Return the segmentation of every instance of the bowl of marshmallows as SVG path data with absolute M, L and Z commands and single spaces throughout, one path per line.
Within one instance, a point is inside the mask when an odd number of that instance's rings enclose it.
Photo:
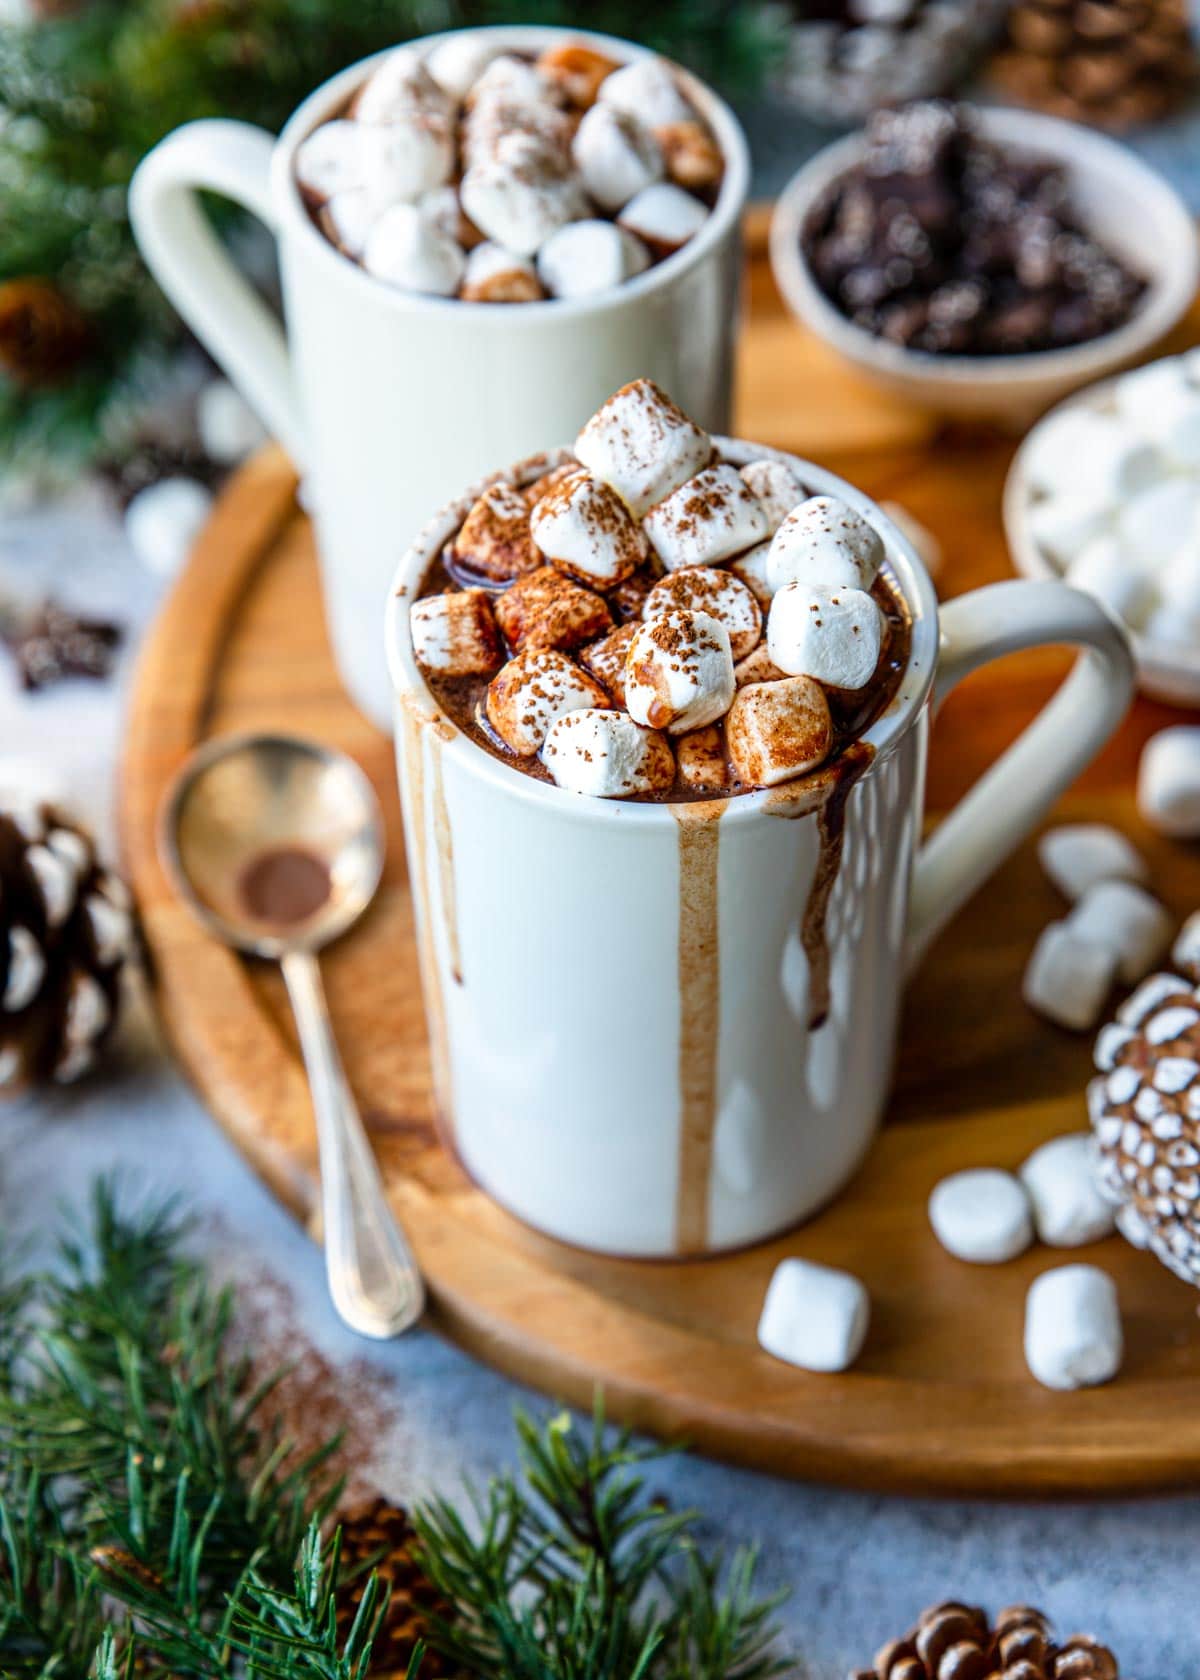
M 1200 706 L 1200 351 L 1159 360 L 1092 387 L 1059 406 L 1030 432 L 1015 457 L 1004 492 L 1004 523 L 1016 569 L 1033 578 L 1061 578 L 1101 600 L 1131 630 L 1144 692 L 1177 705 Z

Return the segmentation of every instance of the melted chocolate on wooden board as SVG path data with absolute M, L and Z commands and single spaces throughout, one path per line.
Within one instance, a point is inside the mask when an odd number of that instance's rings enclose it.
M 835 731 L 835 750 L 816 776 L 825 773 L 888 707 L 897 692 L 909 658 L 912 634 L 907 610 L 894 585 L 883 572 L 871 590 L 887 621 L 888 631 L 879 665 L 869 684 L 859 691 L 826 690 Z M 483 706 L 489 679 L 481 676 L 449 677 L 423 670 L 424 679 L 441 709 L 464 734 L 493 756 L 545 783 L 554 780 L 538 756 L 519 756 L 510 751 L 489 726 Z M 502 592 L 493 582 L 469 573 L 449 556 L 450 545 L 430 564 L 419 585 L 418 599 L 469 586 L 486 588 L 492 596 Z M 656 794 L 632 796 L 639 802 L 676 803 L 691 801 L 711 801 L 755 790 L 738 780 L 730 769 L 728 782 L 721 788 L 696 789 L 678 780 L 672 788 Z

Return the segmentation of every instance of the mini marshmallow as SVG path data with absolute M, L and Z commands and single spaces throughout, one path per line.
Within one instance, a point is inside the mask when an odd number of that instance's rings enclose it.
M 807 675 L 830 687 L 857 690 L 868 684 L 880 660 L 885 620 L 872 596 L 859 589 L 844 587 L 827 588 L 788 583 L 775 594 L 768 617 L 767 638 L 771 658 L 781 670 L 793 675 Z
M 614 288 L 647 269 L 651 261 L 650 252 L 633 233 L 612 222 L 595 219 L 572 221 L 549 236 L 537 255 L 537 272 L 541 283 L 552 296 L 562 298 L 586 296 Z
M 344 253 L 357 259 L 361 257 L 370 231 L 379 213 L 366 187 L 362 186 L 345 190 L 334 195 L 320 208 L 318 222 L 325 235 Z
M 336 194 L 364 185 L 365 163 L 362 131 L 357 123 L 343 118 L 321 124 L 298 146 L 295 156 L 296 179 L 310 200 L 321 204 Z
M 768 580 L 768 565 L 770 542 L 764 541 L 728 563 L 728 571 L 742 582 L 751 591 L 761 608 L 768 609 L 775 594 Z
M 1108 948 L 1117 961 L 1119 978 L 1127 984 L 1136 983 L 1153 969 L 1169 948 L 1173 929 L 1172 919 L 1164 907 L 1139 885 L 1125 880 L 1100 881 L 1086 891 L 1071 913 L 1067 925 L 1075 936 Z
M 724 158 L 719 146 L 704 124 L 696 120 L 652 125 L 654 134 L 662 150 L 668 179 L 691 193 L 710 193 L 719 187 L 724 171 Z
M 1113 403 L 1118 416 L 1144 435 L 1158 440 L 1169 429 L 1175 414 L 1192 406 L 1196 398 L 1195 388 L 1190 384 L 1181 357 L 1166 357 L 1127 372 L 1116 380 L 1113 387 Z
M 1200 980 L 1200 911 L 1194 911 L 1185 920 L 1171 950 L 1171 961 L 1176 968 L 1194 980 Z
M 735 683 L 739 689 L 752 684 L 789 680 L 786 673 L 780 670 L 771 659 L 765 642 L 760 642 L 753 652 L 735 665 Z
M 824 589 L 839 588 L 868 591 L 877 576 L 884 554 L 883 542 L 872 526 L 846 504 L 833 497 L 817 496 L 803 502 L 784 518 L 773 539 L 767 562 L 768 579 L 775 592 L 791 582 Z
M 642 57 L 615 71 L 602 82 L 598 94 L 599 100 L 619 111 L 632 115 L 651 128 L 692 120 L 695 113 L 682 92 L 676 77 L 667 63 L 660 58 Z
M 570 157 L 570 144 L 575 127 L 565 113 L 542 92 L 534 100 L 502 91 L 482 95 L 477 91 L 472 95 L 471 110 L 461 129 L 461 150 L 464 169 L 495 162 L 521 168 L 527 173 L 540 171 L 560 179 L 571 173 L 578 203 L 582 206 L 587 202 L 575 177 Z
M 462 102 L 494 59 L 500 56 L 501 47 L 482 31 L 466 30 L 457 32 L 434 44 L 425 58 L 425 66 L 433 80 L 453 101 Z
M 661 260 L 684 246 L 706 222 L 709 212 L 704 202 L 670 182 L 657 182 L 636 193 L 621 211 L 618 220 L 620 226 L 636 237 Z
M 688 567 L 681 571 L 670 573 L 653 588 L 644 604 L 642 616 L 647 621 L 679 608 L 706 613 L 723 624 L 728 632 L 734 662 L 742 661 L 759 645 L 762 633 L 762 614 L 757 602 L 747 586 L 730 573 L 707 567 Z
M 471 164 L 459 185 L 462 210 L 487 238 L 521 255 L 531 256 L 556 232 L 574 218 L 579 204 L 577 184 L 551 167 L 537 141 L 512 133 L 500 145 L 495 156 Z
M 643 624 L 632 639 L 626 661 L 625 699 L 630 715 L 639 723 L 676 734 L 714 722 L 730 709 L 735 691 L 730 637 L 724 625 L 705 613 L 679 609 Z
M 495 732 L 516 755 L 529 756 L 540 751 L 553 723 L 568 713 L 585 708 L 605 708 L 608 698 L 601 686 L 564 654 L 549 648 L 519 653 L 504 666 L 489 684 L 485 703 L 486 717 Z
M 1076 932 L 1067 922 L 1054 922 L 1044 928 L 1032 952 L 1023 977 L 1022 994 L 1027 1005 L 1038 1014 L 1063 1027 L 1080 1032 L 1095 1027 L 1117 975 L 1117 956 L 1106 943 L 1099 943 Z
M 667 790 L 674 782 L 675 764 L 669 743 L 657 730 L 642 728 L 623 712 L 594 707 L 559 716 L 548 731 L 541 756 L 557 785 L 573 792 L 600 798 L 618 798 Z
M 534 265 L 529 258 L 507 250 L 491 241 L 485 241 L 469 252 L 466 259 L 460 293 L 464 300 L 478 302 L 513 303 L 539 301 L 545 294 Z
M 1194 536 L 1200 502 L 1200 487 L 1185 478 L 1167 478 L 1129 497 L 1116 512 L 1116 529 L 1121 545 L 1133 563 L 1146 567 L 1160 567 Z M 1173 592 L 1164 584 L 1163 593 L 1170 601 Z
M 1200 532 L 1193 529 L 1158 566 L 1153 580 L 1161 605 L 1154 617 L 1167 616 L 1176 626 L 1187 626 L 1186 636 L 1176 638 L 1184 646 L 1188 640 L 1195 646 L 1197 625 L 1200 620 Z
M 488 592 L 480 588 L 470 588 L 417 600 L 410 610 L 410 626 L 415 657 L 424 668 L 449 676 L 493 673 L 502 662 L 503 653 Z
M 411 203 L 423 195 L 441 187 L 450 177 L 454 164 L 454 142 L 451 130 L 439 121 L 431 122 L 422 117 L 414 118 L 384 126 L 360 126 L 363 174 L 362 181 L 374 207 L 380 210 L 401 203 Z
M 1113 519 L 1109 506 L 1097 501 L 1094 495 L 1066 490 L 1045 497 L 1031 505 L 1028 514 L 1029 533 L 1036 545 L 1057 564 L 1069 568 L 1093 542 L 1107 533 Z
M 728 780 L 728 768 L 721 729 L 714 724 L 684 734 L 676 738 L 676 762 L 679 778 L 687 786 L 696 791 L 724 789 Z
M 267 434 L 261 422 L 240 393 L 227 380 L 217 379 L 204 386 L 197 397 L 196 413 L 197 431 L 201 445 L 210 458 L 222 464 L 236 464 L 266 442 Z
M 14 924 L 9 930 L 5 986 L 0 997 L 0 1006 L 7 1015 L 15 1015 L 29 1006 L 39 994 L 46 972 L 46 961 L 42 945 L 27 928 Z
M 973 1169 L 956 1172 L 937 1183 L 929 1198 L 928 1216 L 936 1238 L 951 1255 L 976 1264 L 993 1264 L 1011 1260 L 1028 1248 L 1034 1236 L 1028 1198 L 1019 1181 L 1010 1173 L 996 1169 Z
M 136 557 L 149 570 L 162 578 L 173 576 L 183 565 L 212 509 L 213 496 L 206 487 L 189 478 L 174 476 L 158 480 L 139 491 L 131 498 L 124 515 L 125 535 Z
M 643 521 L 646 534 L 668 571 L 699 565 L 713 565 L 757 544 L 767 533 L 767 521 L 761 506 L 736 469 L 724 462 L 703 469 L 649 510 Z
M 1091 1136 L 1087 1133 L 1075 1133 L 1053 1138 L 1032 1153 L 1018 1171 L 1033 1210 L 1034 1222 L 1039 1240 L 1051 1246 L 1074 1247 L 1098 1241 L 1111 1234 L 1114 1228 L 1112 1206 L 1101 1193 L 1095 1172 Z
M 1032 488 L 1052 495 L 1068 487 L 1077 494 L 1090 496 L 1098 505 L 1113 506 L 1162 477 L 1167 466 L 1159 450 L 1116 417 L 1072 405 L 1050 416 L 1034 430 L 1025 449 L 1025 471 Z
M 531 509 L 530 528 L 534 542 L 547 558 L 580 582 L 602 589 L 616 584 L 632 574 L 648 557 L 646 537 L 614 489 L 582 471 L 561 480 Z
M 742 781 L 757 788 L 775 786 L 817 769 L 828 757 L 833 747 L 833 727 L 827 699 L 819 684 L 806 676 L 747 684 L 738 688 L 725 723 L 726 745 L 730 761 Z
M 383 212 L 368 233 L 363 253 L 363 267 L 373 276 L 402 290 L 448 297 L 457 292 L 464 271 L 464 255 L 460 247 L 437 230 L 413 204 L 394 204 Z
M 411 121 L 417 117 L 440 120 L 441 125 L 448 133 L 454 113 L 454 102 L 431 75 L 419 52 L 410 46 L 392 51 L 375 69 L 359 91 L 354 101 L 352 114 L 359 124 L 369 126 L 390 126 Z
M 1185 650 L 1190 653 L 1200 644 L 1200 615 L 1182 612 L 1174 603 L 1164 603 L 1154 608 L 1139 626 L 1141 633 L 1147 642 L 1158 644 L 1159 648 Z
M 566 41 L 547 48 L 538 57 L 536 67 L 542 77 L 561 91 L 572 105 L 584 109 L 592 105 L 604 80 L 621 66 L 619 62 L 579 42 Z
M 696 474 L 712 458 L 711 438 L 684 415 L 665 393 L 649 379 L 641 378 L 619 389 L 585 425 L 575 442 L 575 456 L 597 478 L 613 486 L 637 519 Z
M 1144 624 L 1154 604 L 1155 591 L 1152 579 L 1140 566 L 1134 563 L 1115 536 L 1103 532 L 1090 540 L 1068 563 L 1064 576 L 1070 585 L 1091 595 L 1127 624 L 1137 628 Z
M 1119 1372 L 1123 1357 L 1123 1334 L 1116 1288 L 1111 1278 L 1096 1266 L 1073 1264 L 1045 1272 L 1034 1281 L 1027 1295 L 1024 1340 L 1026 1362 L 1033 1377 L 1050 1389 L 1070 1390 L 1107 1382 Z
M 557 95 L 551 83 L 544 78 L 533 64 L 512 53 L 499 53 L 493 57 L 475 81 L 470 91 L 469 104 L 473 112 L 489 102 L 498 100 L 536 106 L 556 101 Z
M 510 645 L 518 650 L 552 648 L 571 650 L 607 634 L 613 627 L 612 615 L 601 596 L 573 582 L 552 566 L 546 565 L 521 577 L 497 599 L 494 610 L 499 626 Z
M 615 212 L 664 175 L 664 162 L 658 143 L 637 116 L 617 109 L 610 104 L 598 103 L 584 114 L 572 143 L 572 156 L 588 195 L 602 208 Z
M 635 622 L 620 625 L 606 636 L 580 649 L 578 659 L 585 669 L 602 684 L 617 707 L 625 707 L 625 665 L 630 645 L 640 626 Z
M 763 458 L 749 463 L 741 468 L 741 475 L 762 506 L 771 534 L 775 533 L 789 514 L 803 502 L 810 499 L 810 492 L 793 466 L 786 461 Z
M 782 1361 L 814 1372 L 837 1372 L 847 1369 L 857 1359 L 867 1335 L 870 1311 L 869 1297 L 864 1284 L 850 1273 L 792 1257 L 777 1265 L 767 1290 L 757 1329 L 758 1344 L 768 1353 Z
M 1092 887 L 1103 881 L 1118 879 L 1144 884 L 1148 877 L 1148 868 L 1144 859 L 1126 836 L 1110 826 L 1096 823 L 1061 825 L 1045 832 L 1038 842 L 1038 857 L 1044 871 L 1054 886 L 1071 902 L 1078 901 Z
M 530 510 L 524 496 L 510 484 L 499 482 L 487 487 L 472 507 L 454 539 L 454 559 L 461 565 L 494 583 L 505 583 L 540 568 L 541 557 L 531 535 Z

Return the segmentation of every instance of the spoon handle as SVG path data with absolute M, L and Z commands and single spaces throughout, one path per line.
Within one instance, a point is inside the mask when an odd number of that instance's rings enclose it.
M 415 1259 L 389 1205 L 379 1171 L 337 1051 L 317 961 L 310 952 L 295 950 L 283 955 L 282 969 L 298 1028 L 316 1116 L 319 1147 L 326 1270 L 332 1300 L 343 1321 L 356 1332 L 379 1340 L 397 1336 L 417 1321 L 424 1307 L 424 1290 Z

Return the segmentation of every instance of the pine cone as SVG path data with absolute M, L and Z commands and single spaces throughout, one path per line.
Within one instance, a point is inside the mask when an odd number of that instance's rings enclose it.
M 1120 129 L 1158 119 L 1176 106 L 1195 83 L 1198 57 L 1189 32 L 1186 0 L 1019 0 L 1010 13 L 1006 43 L 994 61 L 992 74 L 1002 88 L 1021 102 L 1070 119 Z
M 135 944 L 128 892 L 117 878 L 99 865 L 91 838 L 56 809 L 0 791 L 0 1097 L 9 1096 L 38 1081 L 72 1082 L 88 1071 L 113 1030 L 119 1012 L 121 971 Z
M 1118 1664 L 1111 1652 L 1089 1636 L 1078 1635 L 1059 1645 L 1054 1642 L 1048 1620 L 1042 1612 L 1021 1604 L 1001 1610 L 991 1625 L 984 1610 L 952 1601 L 925 1609 L 909 1634 L 882 1647 L 871 1669 L 857 1671 L 850 1680 L 1118 1680 Z
M 341 1571 L 345 1584 L 337 1594 L 337 1620 L 343 1634 L 350 1630 L 372 1571 L 391 1589 L 388 1613 L 373 1650 L 371 1674 L 404 1674 L 416 1641 L 428 1640 L 431 1617 L 449 1618 L 451 1608 L 414 1560 L 416 1534 L 405 1510 L 378 1496 L 365 1504 L 352 1508 L 339 1518 L 342 1534 Z M 421 1680 L 435 1680 L 449 1671 L 437 1652 L 428 1647 L 421 1666 Z
M 86 356 L 91 336 L 86 317 L 53 282 L 34 277 L 12 279 L 0 285 L 0 368 L 21 385 L 34 389 L 53 385 L 66 379 Z

